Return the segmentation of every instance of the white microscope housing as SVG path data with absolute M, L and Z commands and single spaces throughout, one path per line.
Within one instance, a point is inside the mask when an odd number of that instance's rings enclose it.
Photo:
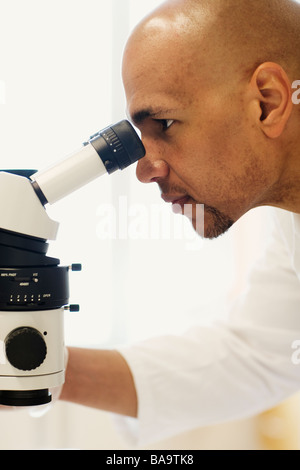
M 124 169 L 144 156 L 145 152 L 143 145 L 131 124 L 127 121 L 122 121 L 90 137 L 81 149 L 47 170 L 40 172 L 29 170 L 8 170 L 0 171 L 0 404 L 10 406 L 27 406 L 42 405 L 51 402 L 51 389 L 61 386 L 64 382 L 65 375 L 64 366 L 64 309 L 78 310 L 78 306 L 69 306 L 69 270 L 81 270 L 81 265 L 61 266 L 59 259 L 47 257 L 48 240 L 56 240 L 59 224 L 50 219 L 44 207 L 47 203 L 52 204 L 105 173 L 110 174 L 119 169 Z

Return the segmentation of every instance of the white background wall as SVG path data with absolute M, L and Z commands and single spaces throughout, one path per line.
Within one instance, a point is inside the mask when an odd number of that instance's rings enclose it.
M 227 298 L 242 287 L 245 273 L 258 252 L 258 241 L 268 228 L 265 210 L 256 211 L 243 218 L 230 233 L 213 242 L 191 241 L 191 230 L 186 226 L 186 236 L 180 239 L 170 237 L 154 239 L 148 235 L 135 239 L 136 231 L 122 239 L 105 239 L 103 214 L 108 206 L 119 216 L 120 198 L 126 196 L 129 209 L 126 221 L 136 227 L 142 222 L 140 205 L 150 211 L 153 204 L 172 224 L 176 224 L 175 219 L 162 204 L 156 187 L 142 185 L 135 179 L 135 167 L 124 172 L 95 182 L 49 209 L 49 214 L 61 223 L 57 241 L 52 244 L 49 253 L 60 258 L 63 265 L 81 261 L 84 271 L 71 275 L 71 302 L 81 304 L 81 313 L 66 314 L 66 342 L 70 345 L 105 347 L 167 332 L 179 332 L 191 323 L 224 314 Z M 109 124 L 125 117 L 125 105 L 120 73 L 122 50 L 129 31 L 146 13 L 159 4 L 161 0 L 25 0 L 0 0 L 0 155 L 2 168 L 42 168 L 74 151 L 90 135 Z M 47 415 L 39 419 L 33 418 L 26 411 L 0 412 L 0 449 L 72 448 L 85 449 L 118 449 L 125 445 L 115 431 L 108 414 L 59 402 Z M 189 433 L 166 443 L 154 444 L 158 448 L 254 448 L 258 446 L 255 419 Z M 150 223 L 162 231 L 162 220 L 149 215 Z

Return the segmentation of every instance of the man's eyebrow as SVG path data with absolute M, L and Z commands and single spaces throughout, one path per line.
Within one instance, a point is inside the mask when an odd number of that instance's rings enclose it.
M 173 111 L 174 110 L 158 108 L 160 109 L 146 108 L 140 110 L 133 113 L 131 117 L 132 121 L 136 124 L 140 124 L 150 117 L 151 118 L 159 117 L 161 115 L 169 113 Z

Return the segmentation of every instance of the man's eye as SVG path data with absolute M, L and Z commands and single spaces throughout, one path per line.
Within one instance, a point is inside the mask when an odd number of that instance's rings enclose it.
M 156 121 L 161 124 L 163 132 L 167 131 L 171 126 L 174 122 L 174 120 L 160 119 L 156 120 Z

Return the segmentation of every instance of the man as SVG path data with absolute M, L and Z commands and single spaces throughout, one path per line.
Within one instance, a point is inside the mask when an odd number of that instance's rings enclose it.
M 119 351 L 107 351 L 70 348 L 66 379 L 61 399 L 138 418 L 140 443 L 159 439 L 197 427 L 248 416 L 269 408 L 300 389 L 300 367 L 292 359 L 294 341 L 300 338 L 300 216 L 296 215 L 300 210 L 300 107 L 292 103 L 293 83 L 300 78 L 300 5 L 290 0 L 169 0 L 146 18 L 131 35 L 124 54 L 123 73 L 129 116 L 140 129 L 147 154 L 137 165 L 137 176 L 143 183 L 156 182 L 161 190 L 162 198 L 182 211 L 185 204 L 192 206 L 189 216 L 196 230 L 196 204 L 204 204 L 204 237 L 214 238 L 225 232 L 244 214 L 255 207 L 268 205 L 283 209 L 276 219 L 274 237 L 263 261 L 253 273 L 247 293 L 237 301 L 228 324 L 218 324 L 211 328 L 197 327 L 182 337 L 168 337 L 152 339 Z

